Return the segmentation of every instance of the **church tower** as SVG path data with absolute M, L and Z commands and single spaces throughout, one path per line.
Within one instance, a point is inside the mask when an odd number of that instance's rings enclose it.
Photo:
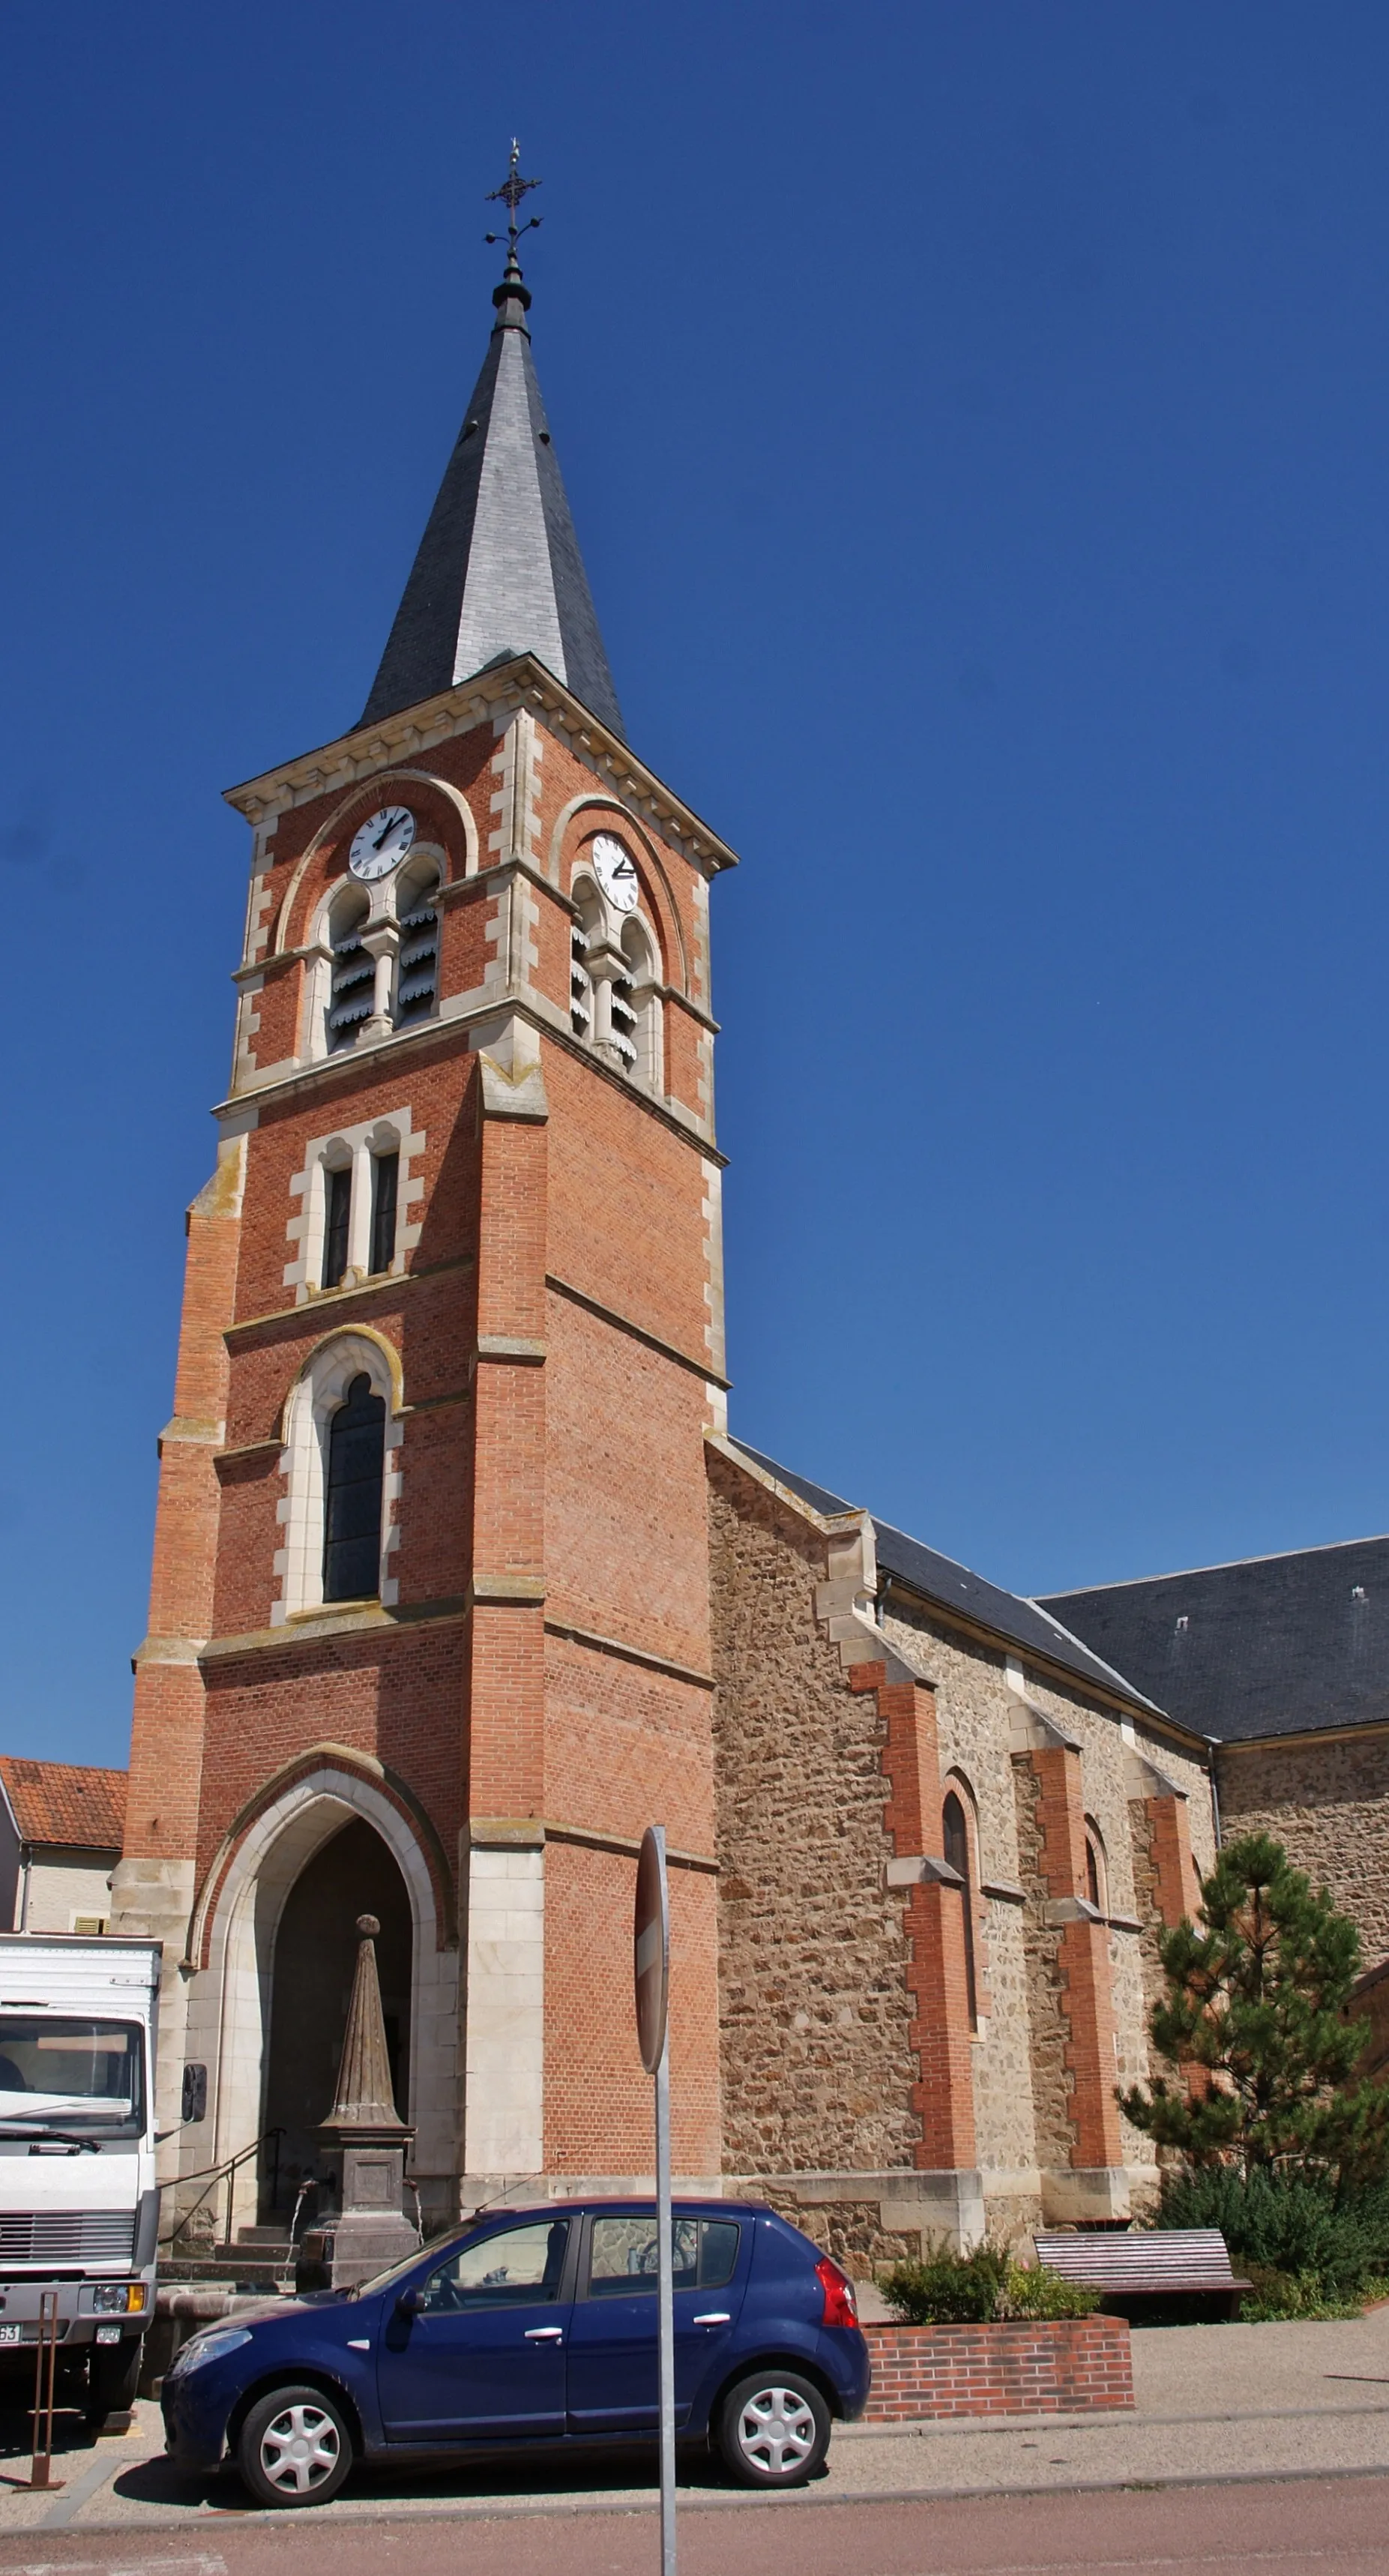
M 534 369 L 512 164 L 510 249 L 486 355 L 359 724 L 230 792 L 253 837 L 232 1073 L 213 1176 L 191 1207 L 175 1411 L 163 1434 L 149 1632 L 138 1652 L 128 1818 L 112 1928 L 164 1940 L 160 2125 L 176 2125 L 183 2064 L 208 2066 L 208 2115 L 170 2141 L 169 2183 L 263 2141 L 237 2176 L 242 2223 L 288 2212 L 299 2175 L 319 2162 L 363 1909 L 381 1918 L 378 1955 L 399 2112 L 414 2127 L 413 2174 L 435 2223 L 520 2178 L 625 2178 L 650 2169 L 649 2094 L 630 2031 L 630 1919 L 637 1843 L 649 1820 L 665 1822 L 672 1853 L 675 2154 L 685 2177 L 720 2171 L 710 1632 L 704 1434 L 724 1427 L 720 1159 L 714 1144 L 708 883 L 733 855 L 629 749 Z

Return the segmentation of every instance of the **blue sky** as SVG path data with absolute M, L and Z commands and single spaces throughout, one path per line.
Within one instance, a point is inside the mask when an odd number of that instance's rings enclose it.
M 485 341 L 495 257 L 481 242 L 514 128 L 546 222 L 528 246 L 537 360 L 632 740 L 744 855 L 714 896 L 735 1427 L 756 1443 L 1020 1590 L 1094 1581 L 1378 1531 L 1389 1525 L 1384 1134 L 1389 508 L 1389 13 L 1370 5 L 1082 5 L 1082 0 L 567 8 L 244 0 L 234 12 L 10 0 L 0 32 L 5 87 L 3 532 L 4 1302 L 9 1435 L 0 1454 L 5 1747 L 99 1761 L 125 1757 L 130 1651 L 143 1631 L 157 1431 L 170 1410 L 184 1205 L 206 1175 L 228 1054 L 247 847 L 221 788 L 343 730 L 358 713 Z

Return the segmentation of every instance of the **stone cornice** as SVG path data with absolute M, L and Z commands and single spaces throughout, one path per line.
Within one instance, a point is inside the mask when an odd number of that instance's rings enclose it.
M 382 1273 L 366 1281 L 329 1290 L 316 1290 L 301 1303 L 234 1320 L 223 1329 L 223 1339 L 229 1344 L 285 1324 L 315 1329 L 318 1318 L 327 1314 L 334 1329 L 347 1329 L 342 1309 L 364 1300 L 376 1300 L 391 1293 L 474 1267 L 472 1254 L 417 1268 Z
M 261 1103 L 282 1098 L 298 1089 L 343 1083 L 365 1064 L 377 1066 L 389 1048 L 418 1052 L 430 1045 L 459 1038 L 468 1044 L 471 1031 L 512 1013 L 526 1020 L 546 1038 L 646 1112 L 720 1170 L 728 1161 L 684 1106 L 658 1097 L 608 1066 L 566 1028 L 556 1007 L 530 987 L 517 985 L 496 993 L 481 994 L 464 1010 L 398 1031 L 367 1045 L 269 1070 L 264 1079 L 253 1079 L 213 1106 L 212 1114 L 236 1134 L 239 1123 L 255 1123 Z
M 334 791 L 343 791 L 407 757 L 415 758 L 443 742 L 527 708 L 541 715 L 555 734 L 616 800 L 648 815 L 655 828 L 708 877 L 738 863 L 734 852 L 531 654 L 524 654 L 396 715 L 353 730 L 338 739 L 225 791 L 226 799 L 252 823 Z

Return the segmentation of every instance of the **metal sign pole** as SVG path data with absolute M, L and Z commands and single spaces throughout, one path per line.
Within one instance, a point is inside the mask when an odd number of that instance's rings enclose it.
M 634 1928 L 634 1975 L 638 2041 L 643 2064 L 654 2079 L 658 2262 L 658 2370 L 662 2576 L 676 2576 L 673 2282 L 673 2222 L 671 2180 L 669 2045 L 668 2033 L 669 1907 L 664 1828 L 649 1826 L 643 1838 L 638 1867 Z
M 673 2259 L 673 2228 L 671 2174 L 669 2046 L 668 2028 L 654 2082 L 658 2242 L 660 2481 L 662 2576 L 676 2576 Z

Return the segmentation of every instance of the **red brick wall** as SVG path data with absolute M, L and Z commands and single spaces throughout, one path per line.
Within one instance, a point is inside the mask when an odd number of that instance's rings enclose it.
M 1082 2319 L 991 2325 L 869 2325 L 864 2328 L 872 2359 L 872 2387 L 864 2420 L 871 2422 L 1133 2408 L 1134 2400 L 1129 2326 L 1124 2318 L 1097 2315 Z
M 653 2088 L 637 2054 L 632 2001 L 632 1925 L 636 1858 L 553 1840 L 546 1847 L 546 2037 L 545 2106 L 547 2171 L 572 2174 L 649 2173 L 654 2169 Z M 716 2176 L 721 2162 L 716 2035 L 712 2049 L 704 2011 L 707 1967 L 714 1940 L 715 1882 L 708 1874 L 677 1867 L 670 1870 L 672 2163 L 678 2175 Z

